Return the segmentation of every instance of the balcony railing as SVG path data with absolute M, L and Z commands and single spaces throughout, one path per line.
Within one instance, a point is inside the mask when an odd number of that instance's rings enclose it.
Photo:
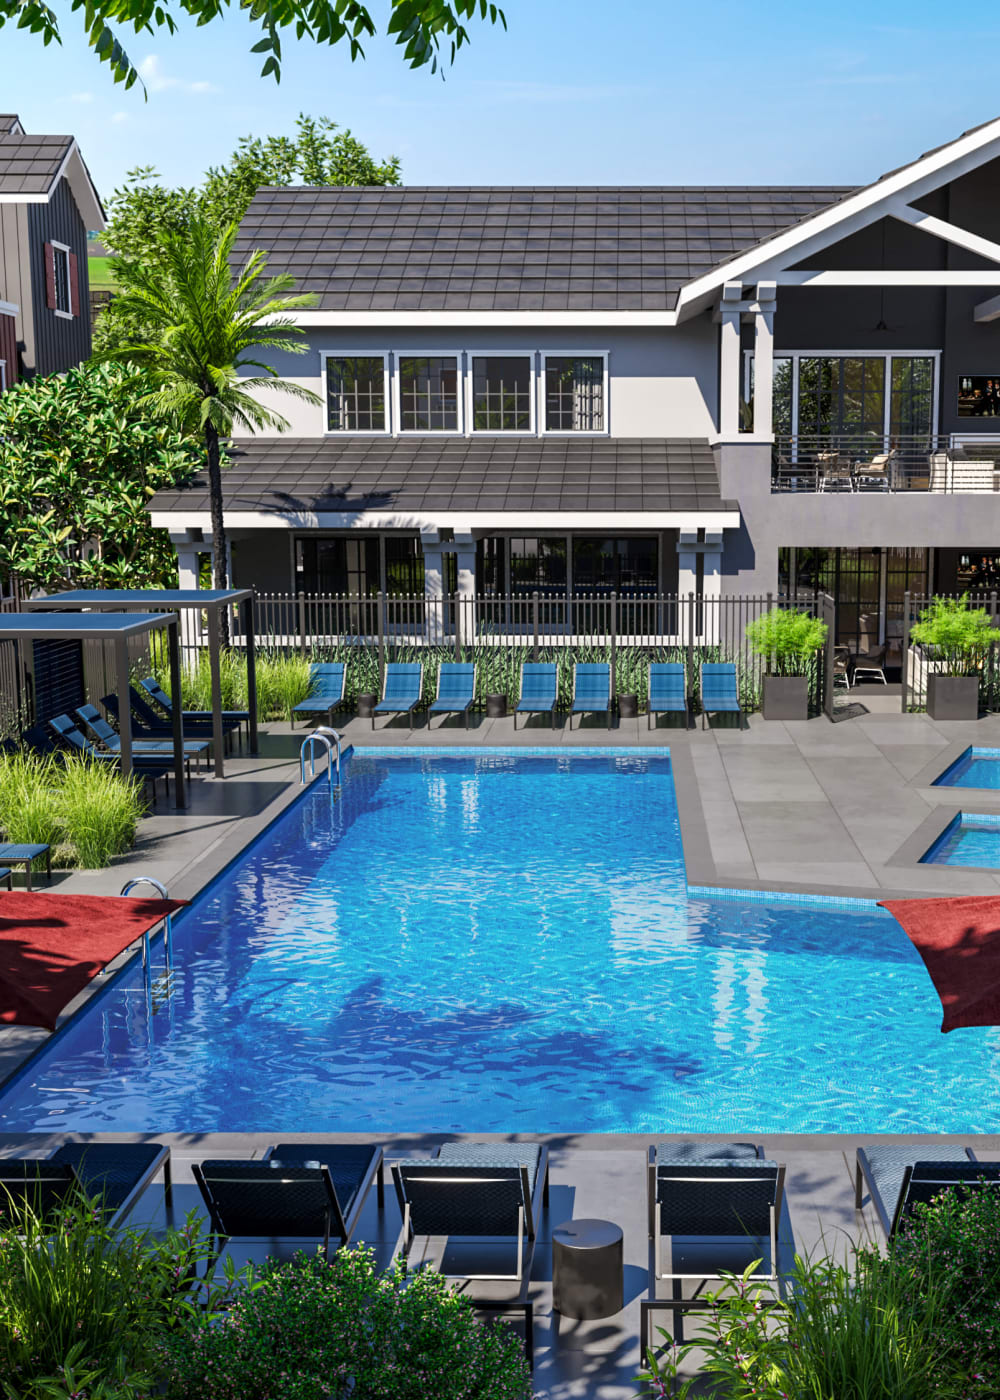
M 967 440 L 959 447 L 950 435 L 891 436 L 858 433 L 837 435 L 776 435 L 772 461 L 772 491 L 799 493 L 857 492 L 874 493 L 920 492 L 938 494 L 1000 492 L 1000 440 L 978 445 Z

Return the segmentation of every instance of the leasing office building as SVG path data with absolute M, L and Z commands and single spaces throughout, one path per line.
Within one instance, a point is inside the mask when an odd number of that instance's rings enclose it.
M 262 188 L 242 224 L 239 250 L 268 249 L 271 267 L 318 296 L 318 308 L 300 313 L 308 354 L 275 358 L 279 373 L 316 391 L 321 407 L 274 397 L 292 429 L 238 441 L 224 484 L 234 583 L 268 592 L 510 592 L 757 593 L 825 587 L 838 597 L 840 638 L 863 649 L 893 636 L 903 592 L 1000 587 L 1000 123 L 997 119 L 863 188 Z M 206 487 L 199 483 L 153 498 L 153 522 L 170 530 L 187 583 L 211 537 Z

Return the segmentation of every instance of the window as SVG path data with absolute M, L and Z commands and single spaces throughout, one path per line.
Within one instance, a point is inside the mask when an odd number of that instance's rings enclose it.
M 46 290 L 47 305 L 59 316 L 69 317 L 75 314 L 76 291 L 75 282 L 75 257 L 67 246 L 56 242 L 49 242 L 44 245 Z
M 509 356 L 471 355 L 470 360 L 471 384 L 471 423 L 473 431 L 492 432 L 531 432 L 533 425 L 532 402 L 532 357 L 528 355 Z
M 355 537 L 304 537 L 296 539 L 296 590 L 311 595 L 373 594 L 379 590 L 379 547 L 377 538 Z
M 574 535 L 572 559 L 574 593 L 583 594 L 616 592 L 626 596 L 652 595 L 656 592 L 658 573 L 658 547 L 656 538 L 651 536 L 604 538 Z
M 605 392 L 606 375 L 604 355 L 577 357 L 565 355 L 548 355 L 544 361 L 544 426 L 546 432 L 583 432 L 602 433 L 606 431 Z
M 458 356 L 426 356 L 400 355 L 399 360 L 398 389 L 400 410 L 399 417 L 400 430 L 404 432 L 458 432 L 460 428 L 458 383 Z
M 567 541 L 565 537 L 538 537 L 534 538 L 513 538 L 509 540 L 510 590 L 512 595 L 517 596 L 538 591 L 544 593 L 565 592 L 567 581 Z
M 386 360 L 383 355 L 352 357 L 326 356 L 327 430 L 331 432 L 366 433 L 384 433 L 387 429 Z

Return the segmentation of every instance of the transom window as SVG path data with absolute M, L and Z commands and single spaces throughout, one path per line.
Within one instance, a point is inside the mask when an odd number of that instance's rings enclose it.
M 582 357 L 546 355 L 544 361 L 545 431 L 550 432 L 603 432 L 605 424 L 605 362 L 603 356 Z
M 399 361 L 400 429 L 405 432 L 458 432 L 459 428 L 458 356 L 419 356 L 401 355 Z
M 385 362 L 383 356 L 363 356 L 359 357 L 327 357 L 326 364 L 327 387 L 327 428 L 333 432 L 383 432 L 387 431 Z
M 501 432 L 529 432 L 532 427 L 532 361 L 530 356 L 473 355 L 471 359 L 472 431 Z

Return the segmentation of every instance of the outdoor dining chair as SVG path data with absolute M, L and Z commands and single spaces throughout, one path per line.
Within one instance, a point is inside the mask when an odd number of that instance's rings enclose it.
M 684 715 L 686 728 L 689 720 L 685 665 L 680 662 L 650 664 L 649 670 L 649 693 L 647 721 L 647 728 L 652 727 L 652 715 L 663 713 L 680 713 Z
M 887 1239 L 891 1240 L 917 1203 L 929 1203 L 944 1190 L 960 1187 L 966 1190 L 1000 1186 L 1000 1163 L 977 1161 L 971 1148 L 942 1143 L 917 1146 L 876 1145 L 858 1148 L 856 1156 L 855 1187 L 855 1209 L 861 1211 L 864 1201 L 864 1189 L 866 1185 L 870 1200 Z
M 372 708 L 372 727 L 374 731 L 377 714 L 407 714 L 412 732 L 413 726 L 413 711 L 422 698 L 423 674 L 423 663 L 387 663 L 381 701 Z
M 98 1198 L 112 1225 L 122 1224 L 150 1182 L 162 1170 L 166 1205 L 170 1204 L 172 1196 L 169 1148 L 159 1143 L 77 1143 L 63 1144 L 45 1158 L 0 1158 L 0 1225 L 6 1213 L 26 1205 L 44 1217 L 60 1206 L 77 1186 L 89 1197 Z
M 325 715 L 331 725 L 335 711 L 343 705 L 346 685 L 346 664 L 341 662 L 329 663 L 313 663 L 310 668 L 310 692 L 307 698 L 294 706 L 292 710 L 292 726 L 297 713 L 304 716 Z
M 430 716 L 437 713 L 445 715 L 455 713 L 464 715 L 466 729 L 469 729 L 470 711 L 475 699 L 476 679 L 476 665 L 466 663 L 442 663 L 439 667 L 436 698 L 428 708 L 428 727 L 430 723 Z
M 784 1189 L 785 1165 L 764 1158 L 762 1146 L 746 1143 L 703 1143 L 667 1141 L 648 1148 L 646 1186 L 649 1240 L 649 1297 L 641 1302 L 641 1330 L 643 1355 L 649 1339 L 649 1313 L 660 1308 L 680 1310 L 698 1303 L 698 1290 L 692 1298 L 684 1299 L 679 1291 L 684 1281 L 697 1281 L 699 1286 L 724 1276 L 717 1271 L 679 1272 L 675 1267 L 678 1239 L 711 1240 L 714 1246 L 710 1261 L 718 1265 L 720 1241 L 727 1241 L 744 1262 L 733 1266 L 739 1274 L 749 1261 L 758 1260 L 763 1268 L 749 1277 L 756 1281 L 778 1283 L 778 1240 Z M 659 1298 L 656 1285 L 668 1281 L 673 1287 L 673 1298 Z M 670 1267 L 664 1267 L 663 1244 L 670 1239 Z
M 604 711 L 606 715 L 607 729 L 611 729 L 612 697 L 612 686 L 611 669 L 609 663 L 576 663 L 573 668 L 573 692 L 568 725 L 572 727 L 572 715 Z
M 471 1298 L 477 1309 L 493 1312 L 522 1311 L 525 1325 L 525 1346 L 530 1364 L 533 1360 L 533 1310 L 527 1294 L 542 1211 L 549 1205 L 549 1150 L 541 1144 L 453 1143 L 442 1145 L 434 1159 L 402 1159 L 392 1164 L 392 1173 L 403 1221 L 395 1252 L 409 1262 L 416 1239 L 433 1237 L 478 1242 L 489 1240 L 511 1247 L 514 1267 L 512 1272 L 446 1274 L 464 1282 L 509 1282 L 517 1285 L 513 1299 Z
M 528 714 L 549 712 L 551 716 L 551 725 L 555 728 L 555 712 L 558 699 L 558 666 L 554 663 L 522 663 L 521 670 L 520 698 L 514 712 L 514 726 L 516 730 L 518 713 Z
M 329 1257 L 331 1237 L 345 1247 L 354 1233 L 372 1184 L 377 1184 L 379 1211 L 384 1208 L 384 1185 L 381 1174 L 383 1151 L 379 1145 L 312 1143 L 279 1144 L 269 1148 L 263 1161 L 208 1159 L 193 1165 L 194 1177 L 209 1213 L 213 1252 L 206 1271 L 210 1274 L 231 1238 L 265 1238 L 269 1240 L 321 1239 L 325 1256 Z
M 709 713 L 736 713 L 742 723 L 742 711 L 739 698 L 735 663 L 703 663 L 700 668 L 701 686 L 701 700 L 703 728 L 707 726 L 707 717 Z

